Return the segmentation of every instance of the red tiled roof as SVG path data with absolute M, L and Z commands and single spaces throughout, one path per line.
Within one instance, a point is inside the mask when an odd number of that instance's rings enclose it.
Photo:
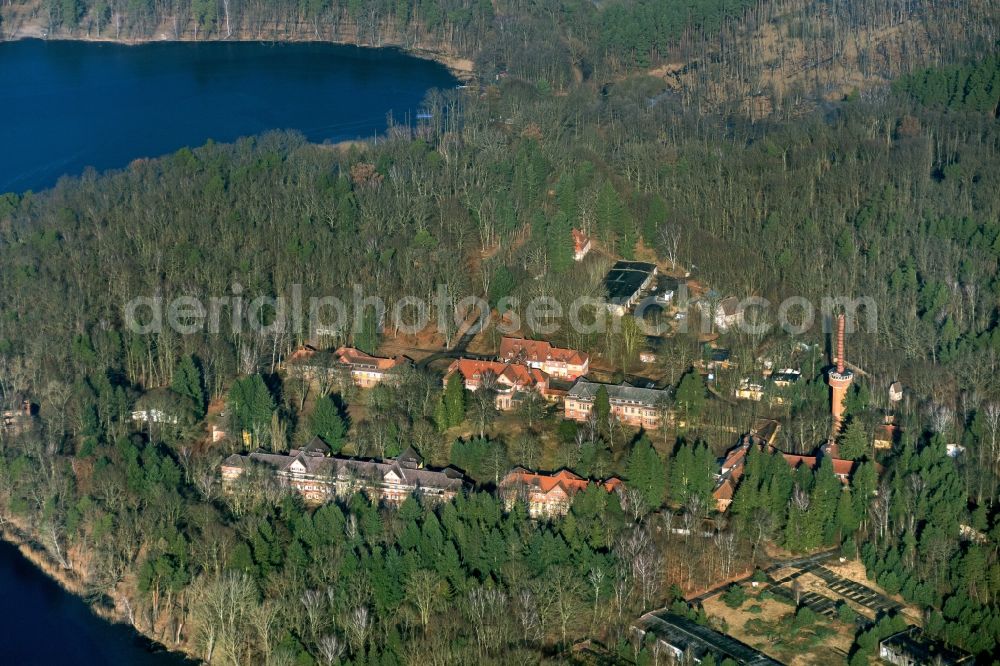
M 624 488 L 624 483 L 619 479 L 615 477 L 611 477 L 604 482 L 603 486 L 607 492 L 612 492 L 620 488 Z
M 713 495 L 716 500 L 733 500 L 734 488 L 731 477 L 725 480 L 714 490 Z
M 879 441 L 879 440 L 893 442 L 901 431 L 899 427 L 893 424 L 883 424 L 875 427 L 874 440 Z
M 581 365 L 589 360 L 589 356 L 585 353 L 576 350 L 554 347 L 548 342 L 505 337 L 500 344 L 499 356 L 510 361 L 523 355 L 525 361 L 541 363 L 547 360 L 577 365 Z
M 399 356 L 392 358 L 379 357 L 373 356 L 355 348 L 347 347 L 339 347 L 335 353 L 339 362 L 352 366 L 356 365 L 373 366 L 380 370 L 389 370 L 405 361 L 405 357 Z
M 316 354 L 317 350 L 311 346 L 307 345 L 303 345 L 297 349 L 288 357 L 287 361 L 294 361 L 303 360 L 311 357 Z
M 538 385 L 545 385 L 548 378 L 544 372 L 518 364 L 460 358 L 454 361 L 449 367 L 447 374 L 449 375 L 456 371 L 460 372 L 467 381 L 480 381 L 484 373 L 491 372 L 512 386 L 523 387 L 532 387 Z
M 794 469 L 803 464 L 814 471 L 819 465 L 819 459 L 814 456 L 805 456 L 793 454 L 782 453 L 783 457 L 792 469 Z M 834 474 L 838 476 L 848 476 L 853 468 L 855 461 L 835 458 L 830 458 Z
M 519 467 L 514 469 L 500 481 L 500 486 L 504 487 L 515 484 L 522 484 L 531 486 L 546 494 L 560 487 L 568 495 L 583 490 L 592 483 L 568 470 L 561 470 L 553 475 L 534 473 Z M 613 477 L 600 484 L 606 491 L 611 492 L 623 486 L 622 480 Z
M 732 469 L 738 465 L 742 466 L 748 451 L 748 446 L 740 445 L 729 452 L 729 453 L 722 466 L 725 469 Z

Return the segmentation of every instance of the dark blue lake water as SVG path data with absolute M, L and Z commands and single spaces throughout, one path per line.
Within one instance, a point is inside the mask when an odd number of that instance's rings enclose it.
M 453 88 L 457 82 L 444 66 L 388 49 L 368 49 L 326 44 L 216 43 L 159 43 L 137 46 L 59 41 L 28 40 L 0 43 L 0 193 L 50 187 L 62 174 L 80 174 L 88 165 L 100 169 L 124 167 L 135 158 L 158 156 L 211 139 L 222 142 L 274 129 L 296 129 L 315 142 L 371 137 L 385 130 L 387 114 L 391 112 L 398 123 L 412 118 L 429 88 Z
M 152 651 L 149 643 L 128 626 L 109 623 L 94 615 L 83 601 L 65 591 L 20 555 L 15 547 L 0 541 L 0 622 L 3 628 L 0 634 L 0 663 L 9 666 L 48 666 L 60 664 L 79 666 L 131 665 L 140 666 L 178 666 L 195 664 L 174 653 Z

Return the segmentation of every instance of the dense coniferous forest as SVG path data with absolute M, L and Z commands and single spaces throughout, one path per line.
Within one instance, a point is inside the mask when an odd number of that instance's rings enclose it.
M 997 511 L 1000 438 L 1000 181 L 1000 76 L 997 55 L 969 58 L 978 47 L 995 53 L 994 17 L 983 3 L 895 3 L 719 2 L 304 2 L 12 2 L 0 28 L 41 11 L 54 34 L 146 36 L 166 25 L 196 37 L 315 37 L 438 48 L 475 58 L 483 86 L 429 94 L 418 126 L 392 126 L 378 145 L 316 146 L 293 133 L 274 133 L 137 161 L 122 171 L 65 178 L 50 191 L 0 194 L 0 395 L 38 404 L 37 426 L 25 432 L 0 431 L 0 525 L 33 536 L 59 566 L 72 566 L 93 599 L 113 605 L 142 632 L 213 663 L 385 664 L 544 663 L 584 659 L 570 648 L 585 638 L 620 663 L 655 663 L 652 646 L 630 643 L 628 627 L 642 612 L 665 606 L 705 623 L 704 612 L 680 599 L 765 563 L 769 547 L 796 554 L 832 548 L 862 562 L 872 581 L 915 607 L 928 633 L 988 660 L 1000 639 L 1000 515 Z M 725 399 L 694 367 L 701 354 L 697 333 L 674 335 L 660 352 L 669 371 L 670 411 L 685 425 L 643 434 L 614 424 L 604 392 L 593 424 L 576 424 L 530 399 L 518 408 L 516 429 L 482 396 L 419 366 L 401 371 L 396 382 L 361 391 L 340 377 L 316 389 L 280 369 L 311 332 L 289 326 L 232 326 L 233 310 L 223 307 L 221 332 L 137 334 L 124 324 L 124 305 L 134 298 L 317 296 L 340 296 L 362 325 L 326 335 L 325 345 L 351 344 L 372 353 L 397 332 L 351 305 L 354 284 L 387 301 L 416 295 L 448 315 L 447 343 L 459 337 L 450 311 L 463 296 L 476 295 L 519 316 L 533 296 L 599 297 L 609 257 L 662 259 L 724 293 L 765 298 L 867 296 L 878 313 L 875 328 L 850 333 L 849 357 L 859 375 L 847 399 L 840 454 L 858 462 L 845 489 L 826 460 L 813 471 L 754 448 L 728 514 L 712 515 L 715 460 L 758 415 Z M 222 456 L 245 448 L 239 431 L 266 450 L 282 451 L 320 435 L 337 453 L 386 458 L 414 445 L 432 466 L 455 465 L 476 484 L 453 502 L 377 505 L 360 495 L 315 509 L 253 472 L 224 494 L 217 475 Z M 807 454 L 829 433 L 826 338 L 819 321 L 803 335 L 730 333 L 723 339 L 748 366 L 761 355 L 802 365 L 803 380 L 786 395 L 780 449 Z M 507 512 L 494 487 L 513 464 L 625 480 L 624 502 L 595 486 L 576 496 L 566 517 L 533 521 L 520 503 Z M 580 332 L 560 321 L 547 337 L 628 370 L 643 337 L 628 319 L 605 332 Z M 813 50 L 808 75 L 761 76 L 795 65 L 756 54 L 766 24 Z M 830 63 L 845 63 L 848 35 L 870 37 L 864 92 L 829 96 L 848 82 Z M 902 618 L 888 616 L 858 630 L 850 663 L 869 663 L 879 638 L 899 629 Z M 873 428 L 892 409 L 903 435 L 878 456 L 869 445 Z M 232 436 L 215 447 L 204 442 L 204 419 L 223 407 Z M 585 228 L 600 250 L 586 262 L 573 262 L 572 228 Z M 135 424 L 135 409 L 177 413 L 177 422 Z M 899 380 L 907 387 L 907 401 L 890 407 L 887 384 Z M 688 65 L 675 79 L 649 69 L 674 62 Z M 711 517 L 712 538 L 692 536 Z M 265 307 L 253 314 L 267 325 L 274 314 Z M 744 104 L 761 94 L 771 108 Z

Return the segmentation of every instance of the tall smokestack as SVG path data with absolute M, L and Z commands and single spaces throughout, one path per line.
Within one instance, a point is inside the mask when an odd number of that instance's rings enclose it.
M 837 334 L 836 349 L 834 361 L 835 367 L 830 370 L 828 376 L 828 381 L 832 391 L 831 413 L 833 426 L 830 439 L 833 443 L 839 433 L 843 419 L 844 401 L 848 389 L 852 383 L 853 375 L 845 366 L 845 316 L 842 312 L 837 318 Z
M 837 346 L 837 356 L 836 360 L 837 370 L 838 374 L 843 374 L 845 369 L 845 316 L 842 312 L 838 317 Z

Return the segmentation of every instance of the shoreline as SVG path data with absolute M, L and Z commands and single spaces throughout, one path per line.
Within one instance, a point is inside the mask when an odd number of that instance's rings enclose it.
M 393 43 L 374 45 L 362 44 L 353 39 L 312 38 L 307 36 L 258 38 L 236 35 L 229 38 L 196 39 L 186 33 L 175 38 L 166 34 L 144 38 L 117 38 L 110 36 L 76 35 L 67 33 L 49 34 L 36 23 L 14 25 L 13 33 L 0 35 L 0 42 L 11 42 L 35 39 L 46 41 L 87 42 L 114 44 L 126 46 L 139 46 L 157 43 L 199 42 L 204 43 L 242 42 L 251 43 L 320 43 L 368 49 L 392 49 L 409 56 L 435 62 L 445 67 L 462 85 L 475 79 L 474 63 L 470 59 L 436 50 Z M 111 591 L 101 591 L 111 603 L 104 604 L 89 601 L 79 573 L 70 563 L 70 568 L 63 568 L 30 531 L 6 518 L 0 525 L 0 540 L 11 545 L 40 573 L 57 584 L 63 591 L 82 601 L 94 615 L 103 621 L 128 627 L 146 642 L 150 651 L 175 654 L 194 663 L 201 663 L 199 658 L 186 650 L 184 645 L 169 647 L 130 622 L 124 612 L 111 599 Z M 315 144 L 321 147 L 333 150 L 363 149 L 369 141 L 353 139 L 329 144 Z
M 108 36 L 79 35 L 59 33 L 51 35 L 37 24 L 15 26 L 12 34 L 0 36 L 0 41 L 11 42 L 35 39 L 46 41 L 86 42 L 116 44 L 126 46 L 140 46 L 157 43 L 258 43 L 262 44 L 295 43 L 310 43 L 329 44 L 367 49 L 392 49 L 413 57 L 435 62 L 443 66 L 464 85 L 476 79 L 475 64 L 471 59 L 433 49 L 390 42 L 380 45 L 361 44 L 355 39 L 339 39 L 317 38 L 306 36 L 259 38 L 253 38 L 235 34 L 228 38 L 197 39 L 185 33 L 175 38 L 162 31 L 158 36 L 138 38 L 117 38 Z
M 84 588 L 78 572 L 71 566 L 67 570 L 60 566 L 31 533 L 6 518 L 0 526 L 0 540 L 16 549 L 20 555 L 41 574 L 58 585 L 60 589 L 84 603 L 94 616 L 107 623 L 125 626 L 141 638 L 150 653 L 162 652 L 176 655 L 193 664 L 203 663 L 197 656 L 188 652 L 180 646 L 171 648 L 141 629 L 132 624 L 116 604 L 112 606 L 89 601 L 86 597 Z M 108 592 L 102 592 L 110 598 Z

